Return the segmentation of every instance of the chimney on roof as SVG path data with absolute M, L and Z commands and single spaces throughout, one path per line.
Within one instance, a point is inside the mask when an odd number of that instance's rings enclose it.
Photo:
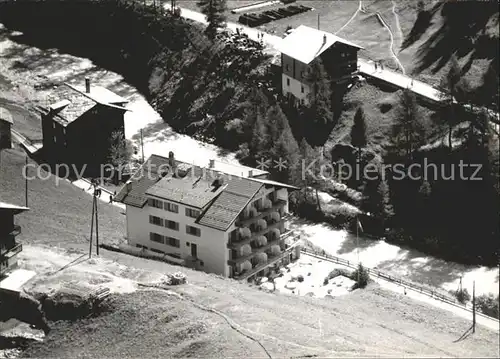
M 174 153 L 171 151 L 169 152 L 168 161 L 173 176 L 175 173 L 175 167 L 176 169 L 175 158 Z
M 215 164 L 215 160 L 214 159 L 210 159 L 209 164 L 209 168 L 212 168 L 210 169 L 214 168 Z
M 249 170 L 248 174 L 251 179 L 253 176 L 253 170 Z
M 90 93 L 90 80 L 87 76 L 85 79 L 85 89 L 86 93 Z
M 327 41 L 327 37 L 326 34 L 324 34 L 323 39 L 323 45 L 325 45 Z

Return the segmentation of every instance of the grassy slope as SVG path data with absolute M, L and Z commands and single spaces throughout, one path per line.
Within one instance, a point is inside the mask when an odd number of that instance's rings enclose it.
M 35 179 L 28 182 L 30 211 L 16 216 L 16 221 L 22 228 L 22 234 L 18 237 L 22 243 L 49 244 L 53 246 L 64 245 L 65 247 L 78 246 L 88 243 L 92 205 L 92 197 L 62 179 L 56 187 L 56 177 L 52 176 L 47 180 Z M 1 153 L 0 181 L 0 199 L 15 204 L 24 205 L 25 199 L 25 183 L 22 173 L 25 162 L 24 152 L 17 150 L 8 150 Z M 120 209 L 105 203 L 99 202 L 100 240 L 108 243 L 122 241 L 125 234 L 125 216 L 120 213 Z M 31 169 L 30 176 L 35 176 L 35 170 Z M 46 178 L 46 173 L 42 171 L 42 176 Z
M 200 309 L 199 305 L 222 312 L 246 332 L 259 339 L 273 357 L 297 357 L 307 355 L 332 356 L 421 356 L 425 355 L 444 356 L 482 356 L 493 357 L 497 355 L 498 335 L 479 327 L 475 334 L 462 341 L 455 342 L 470 326 L 469 322 L 419 302 L 415 302 L 404 296 L 387 292 L 373 285 L 364 290 L 331 300 L 271 294 L 260 291 L 245 284 L 186 269 L 181 270 L 187 274 L 188 284 L 170 288 L 176 295 L 169 295 L 163 291 L 141 291 L 115 297 L 115 311 L 93 319 L 87 319 L 74 323 L 57 322 L 53 324 L 53 329 L 43 344 L 37 344 L 24 353 L 32 357 L 121 357 L 125 358 L 140 357 L 266 357 L 261 347 L 234 330 L 216 313 Z M 166 273 L 177 271 L 178 267 L 104 251 L 105 256 L 121 264 L 112 274 L 133 277 L 142 277 L 136 269 Z
M 346 143 L 350 143 L 350 133 L 353 122 L 354 115 L 358 107 L 362 106 L 365 112 L 367 129 L 368 148 L 378 154 L 382 154 L 384 145 L 388 144 L 391 128 L 397 115 L 399 106 L 399 97 L 401 90 L 397 91 L 386 89 L 384 90 L 372 84 L 366 83 L 354 86 L 346 95 L 344 99 L 344 108 L 338 123 L 331 133 L 328 141 L 326 145 L 327 149 L 340 142 Z M 420 110 L 420 114 L 424 120 L 428 120 L 433 112 L 424 106 L 419 105 Z M 385 105 L 389 109 L 383 109 Z

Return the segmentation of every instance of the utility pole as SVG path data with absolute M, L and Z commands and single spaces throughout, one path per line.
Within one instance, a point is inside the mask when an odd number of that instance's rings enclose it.
M 142 160 L 143 165 L 145 161 L 144 154 L 143 138 L 143 131 L 144 130 L 140 129 L 141 141 L 142 158 Z
M 97 203 L 98 191 L 98 187 L 97 183 L 93 182 L 93 190 L 94 188 L 93 194 L 92 209 L 91 228 L 89 246 L 89 258 L 91 258 L 92 248 L 92 243 L 94 228 L 94 218 L 95 220 L 95 224 L 96 224 L 95 228 L 96 236 L 96 254 L 99 255 L 99 245 L 98 222 L 98 207 Z
M 98 224 L 98 212 L 97 199 L 95 195 L 94 197 L 95 212 L 96 228 L 96 253 L 99 257 L 99 241 Z M 101 191 L 100 188 L 99 191 Z
M 89 245 L 89 259 L 91 258 L 92 246 L 93 227 L 94 221 L 94 212 L 95 204 L 94 206 L 95 200 L 95 189 L 94 192 L 92 206 L 92 210 L 91 227 Z
M 320 15 L 318 12 L 317 23 L 318 30 L 320 30 Z
M 473 317 L 472 332 L 475 333 L 476 319 L 476 311 L 475 294 L 475 281 L 473 281 L 473 296 L 472 300 L 473 312 Z
M 359 219 L 359 212 L 356 216 L 356 238 L 357 256 L 358 265 L 357 278 L 358 285 L 360 281 L 360 270 L 359 266 L 360 262 L 359 253 L 359 228 L 360 224 Z
M 25 164 L 26 164 L 25 169 L 26 167 L 25 174 L 25 207 L 28 207 L 28 175 L 27 170 L 28 172 L 28 156 L 26 153 Z

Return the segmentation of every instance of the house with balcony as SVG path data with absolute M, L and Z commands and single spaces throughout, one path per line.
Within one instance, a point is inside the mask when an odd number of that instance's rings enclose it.
M 22 251 L 22 245 L 16 242 L 15 237 L 22 232 L 20 226 L 15 224 L 14 217 L 18 214 L 28 210 L 28 208 L 7 203 L 0 201 L 0 280 L 4 277 L 13 269 L 17 267 L 17 254 Z
M 128 111 L 125 107 L 127 100 L 104 87 L 91 85 L 90 79 L 86 78 L 84 87 L 70 84 L 64 84 L 58 87 L 48 96 L 47 103 L 39 108 L 41 114 L 43 138 L 43 150 L 46 160 L 52 164 L 68 164 L 71 169 L 73 164 L 76 169 L 85 169 L 87 175 L 100 174 L 100 166 L 109 163 L 109 157 L 112 145 L 112 134 L 116 132 L 124 133 L 124 115 Z
M 161 254 L 175 262 L 200 270 L 240 279 L 265 273 L 270 266 L 297 256 L 296 238 L 288 228 L 287 218 L 289 192 L 298 189 L 293 186 L 269 180 L 268 172 L 243 166 L 229 164 L 213 160 L 205 167 L 193 165 L 177 160 L 171 151 L 168 158 L 156 155 L 151 156 L 137 173 L 128 181 L 114 199 L 126 205 L 127 237 L 129 245 Z
M 285 97 L 293 97 L 298 103 L 307 104 L 312 88 L 309 78 L 310 71 L 315 61 L 321 60 L 330 78 L 334 95 L 344 89 L 357 71 L 358 51 L 364 48 L 332 34 L 303 25 L 301 25 L 284 38 L 279 47 L 281 54 L 282 82 L 282 92 Z

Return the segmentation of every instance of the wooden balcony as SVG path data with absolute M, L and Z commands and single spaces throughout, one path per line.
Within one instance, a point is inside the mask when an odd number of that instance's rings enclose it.
M 21 227 L 18 225 L 14 225 L 13 228 L 9 234 L 9 235 L 14 236 L 16 236 L 20 234 L 21 232 Z
M 256 222 L 256 221 L 277 210 L 284 207 L 286 205 L 287 201 L 283 200 L 278 200 L 273 203 L 273 205 L 268 209 L 260 210 L 258 215 L 254 217 L 243 219 L 245 220 L 238 220 L 235 224 L 240 227 L 245 227 L 251 224 Z
M 299 244 L 298 240 L 297 242 L 287 248 L 279 254 L 275 256 L 269 257 L 267 262 L 260 264 L 256 266 L 250 270 L 233 276 L 234 279 L 239 280 L 243 280 L 248 278 L 264 269 L 269 267 L 275 264 L 275 263 L 289 255 L 294 250 L 295 246 Z
M 251 260 L 256 254 L 264 252 L 269 249 L 273 245 L 279 245 L 279 244 L 281 240 L 281 236 L 279 239 L 275 239 L 270 241 L 265 245 L 261 247 L 252 248 L 252 252 L 250 254 L 243 256 L 239 256 L 239 257 L 228 260 L 228 264 L 231 265 L 239 264 L 247 260 Z
M 13 247 L 8 249 L 2 249 L 0 253 L 0 258 L 3 259 L 7 259 L 12 257 L 22 251 L 22 244 L 18 244 Z

